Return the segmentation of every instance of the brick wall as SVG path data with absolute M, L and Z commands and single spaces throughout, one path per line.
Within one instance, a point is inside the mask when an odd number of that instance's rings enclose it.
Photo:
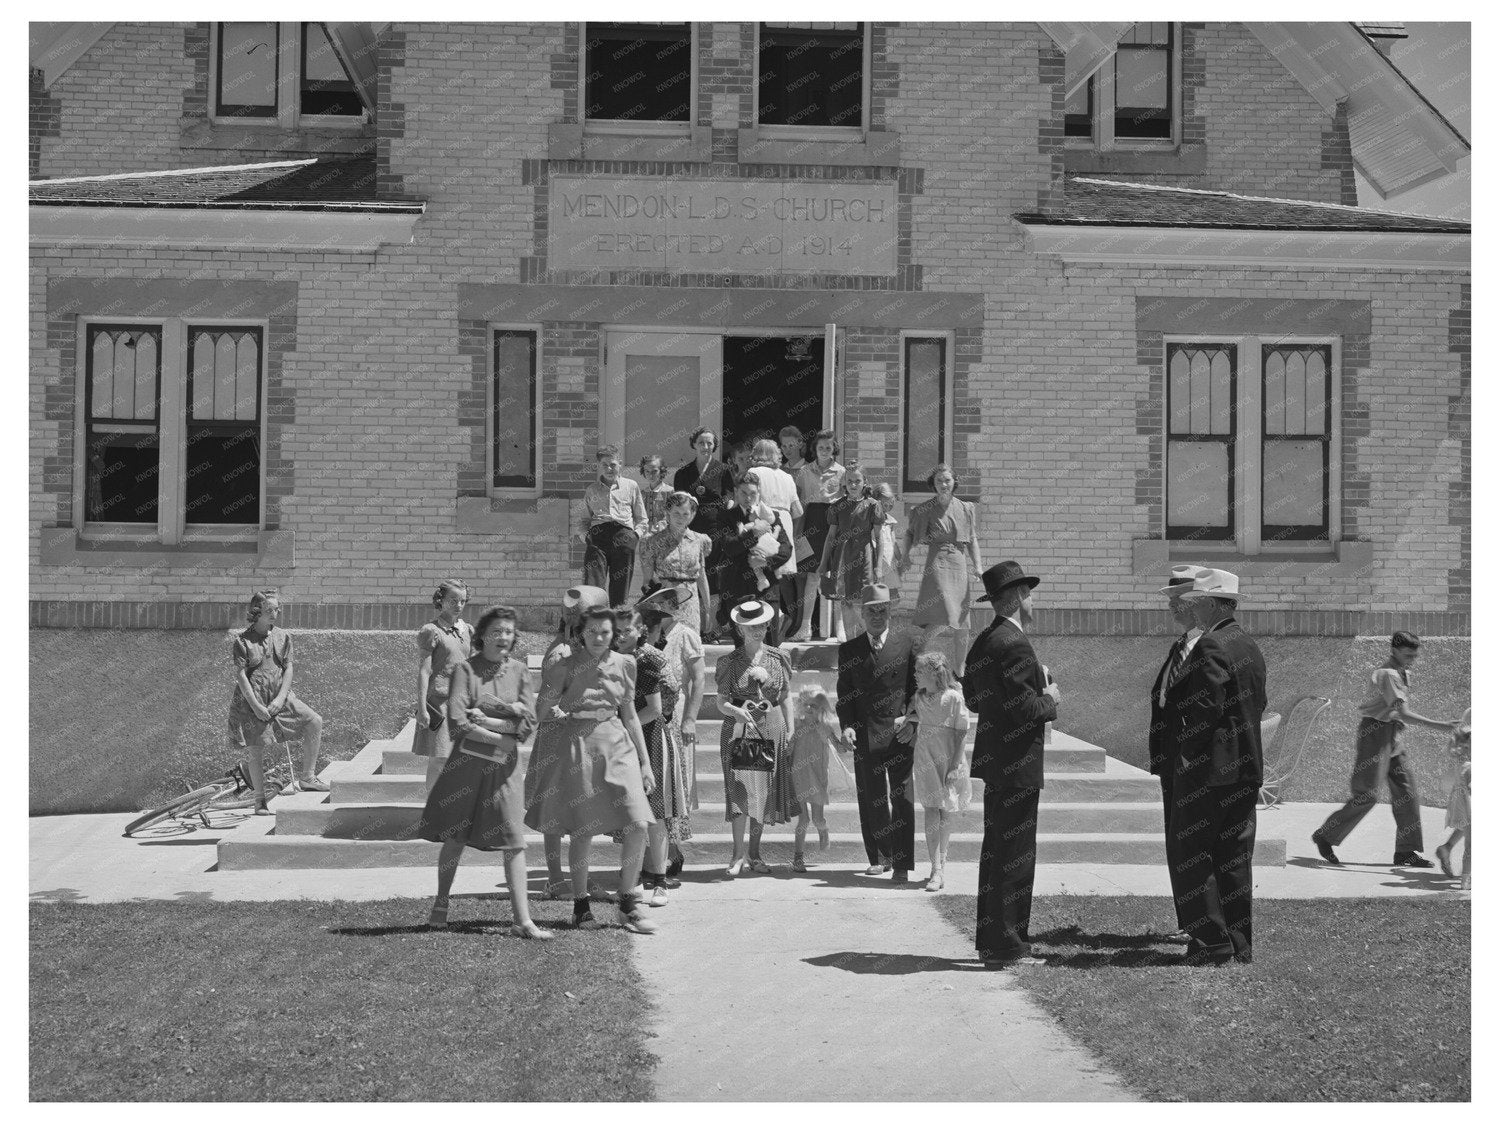
M 459 315 L 459 286 L 583 281 L 675 288 L 799 287 L 815 301 L 849 285 L 847 279 L 648 275 L 576 278 L 545 261 L 547 126 L 577 120 L 576 25 L 400 24 L 381 39 L 379 151 L 381 185 L 429 200 L 413 242 L 368 255 L 52 250 L 32 254 L 32 592 L 35 620 L 173 624 L 237 605 L 251 584 L 282 584 L 308 626 L 405 627 L 407 604 L 424 609 L 434 574 L 460 572 L 483 598 L 549 606 L 582 564 L 569 527 L 598 442 L 602 323 L 567 316 L 541 317 L 544 497 L 490 506 L 496 522 L 480 533 L 455 523 L 455 503 L 484 493 L 483 405 L 490 353 L 483 320 Z M 1048 579 L 1041 604 L 1058 630 L 1142 623 L 1159 611 L 1158 578 L 1132 575 L 1132 542 L 1160 535 L 1159 344 L 1137 331 L 1136 296 L 1343 299 L 1368 302 L 1370 331 L 1344 339 L 1346 531 L 1377 544 L 1372 575 L 1359 582 L 1289 580 L 1256 594 L 1308 615 L 1309 628 L 1352 621 L 1359 611 L 1443 614 L 1467 606 L 1468 295 L 1464 277 L 1441 274 L 1079 267 L 1030 254 L 1012 213 L 1033 209 L 1061 181 L 1060 54 L 1036 25 L 897 24 L 879 28 L 880 117 L 901 139 L 901 169 L 710 165 L 713 174 L 896 178 L 902 275 L 887 286 L 895 298 L 981 294 L 985 324 L 954 333 L 954 457 L 963 493 L 979 499 L 986 562 L 1013 557 Z M 100 571 L 39 565 L 38 529 L 70 522 L 74 359 L 68 324 L 48 320 L 47 281 L 60 276 L 96 277 L 108 284 L 134 274 L 296 283 L 295 339 L 282 356 L 281 377 L 296 410 L 281 439 L 281 456 L 296 468 L 275 494 L 279 525 L 295 534 L 295 567 L 250 574 L 226 569 Z M 1209 25 L 1194 33 L 1191 121 L 1202 120 L 1212 182 L 1265 194 L 1340 199 L 1339 130 L 1238 25 Z M 899 331 L 847 321 L 842 416 L 851 451 L 881 480 L 899 471 Z M 197 25 L 177 25 L 157 43 L 165 59 L 141 144 L 150 168 L 176 165 L 179 118 L 197 79 Z M 119 26 L 54 89 L 69 143 L 86 111 L 72 104 L 126 62 L 141 35 Z M 747 27 L 703 26 L 699 54 L 713 66 L 711 93 L 735 100 L 734 128 L 745 122 Z M 567 163 L 570 170 L 664 174 L 674 166 Z M 43 166 L 67 147 L 42 137 Z M 699 105 L 718 132 L 712 96 Z M 1230 82 L 1231 65 L 1255 77 Z

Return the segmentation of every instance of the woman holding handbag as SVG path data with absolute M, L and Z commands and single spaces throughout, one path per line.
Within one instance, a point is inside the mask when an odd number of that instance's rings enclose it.
M 430 792 L 450 753 L 451 748 L 446 705 L 455 668 L 469 659 L 473 646 L 473 630 L 461 616 L 468 598 L 467 586 L 461 579 L 442 580 L 432 595 L 432 602 L 438 613 L 434 620 L 423 626 L 417 634 L 418 662 L 416 722 L 411 752 L 427 758 L 426 790 Z
M 478 624 L 479 652 L 452 669 L 452 686 L 444 706 L 455 744 L 427 798 L 417 833 L 420 838 L 442 844 L 438 862 L 438 891 L 427 922 L 431 928 L 447 928 L 449 897 L 455 873 L 466 847 L 504 852 L 507 884 L 513 908 L 512 935 L 531 939 L 552 940 L 553 933 L 539 928 L 529 915 L 523 817 L 522 775 L 518 744 L 529 737 L 537 725 L 525 659 L 514 654 L 517 617 L 514 608 L 497 605 L 486 609 Z
M 729 618 L 739 640 L 735 649 L 717 661 L 716 678 L 718 708 L 726 717 L 721 729 L 721 759 L 724 775 L 726 820 L 732 824 L 733 854 L 726 873 L 735 878 L 747 867 L 758 874 L 771 871 L 759 854 L 763 825 L 794 821 L 801 811 L 793 787 L 787 746 L 793 724 L 790 701 L 791 663 L 781 650 L 765 645 L 766 631 L 775 614 L 771 604 L 751 599 L 732 609 Z M 745 851 L 746 819 L 750 820 L 749 855 Z

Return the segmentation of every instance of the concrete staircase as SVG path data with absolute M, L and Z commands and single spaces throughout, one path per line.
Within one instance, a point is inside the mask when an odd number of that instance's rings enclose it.
M 250 818 L 219 842 L 220 870 L 425 866 L 435 864 L 439 845 L 414 838 L 423 804 L 425 759 L 410 753 L 413 726 L 410 722 L 394 739 L 371 741 L 351 760 L 325 770 L 331 793 L 305 793 L 273 800 L 274 818 Z M 1104 750 L 1055 730 L 1046 753 L 1046 780 L 1039 812 L 1038 862 L 1048 863 L 1158 864 L 1164 861 L 1159 784 L 1149 773 L 1107 756 Z M 713 691 L 712 665 L 726 647 L 708 646 L 707 694 L 700 711 L 696 766 L 700 807 L 691 817 L 693 837 L 683 848 L 688 866 L 723 866 L 732 851 L 728 824 L 723 817 L 723 782 L 719 754 L 720 720 Z M 844 783 L 830 773 L 832 803 L 824 811 L 830 834 L 830 849 L 817 851 L 815 832 L 809 832 L 808 864 L 866 862 L 851 779 Z M 974 803 L 955 820 L 948 854 L 953 862 L 978 862 L 982 833 L 982 782 L 974 781 Z M 836 650 L 832 644 L 789 645 L 797 687 L 815 681 L 833 691 Z M 791 859 L 793 830 L 790 824 L 766 828 L 762 850 L 768 862 L 782 865 Z M 1257 840 L 1255 862 L 1272 865 L 1285 864 L 1285 840 L 1263 837 Z M 464 863 L 501 865 L 501 853 L 470 851 Z M 916 840 L 919 869 L 926 859 L 919 807 Z M 541 838 L 530 836 L 532 865 L 541 865 Z M 612 860 L 607 839 L 596 864 L 604 870 Z M 539 675 L 539 659 L 532 656 L 533 677 Z

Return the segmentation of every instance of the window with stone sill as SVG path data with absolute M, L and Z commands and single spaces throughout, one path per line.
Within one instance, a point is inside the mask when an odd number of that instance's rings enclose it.
M 929 478 L 936 464 L 951 462 L 952 383 L 949 357 L 951 350 L 949 336 L 902 333 L 901 493 L 907 495 L 934 492 Z
M 1170 23 L 1136 23 L 1122 37 L 1113 55 L 1065 102 L 1065 139 L 1079 146 L 1091 144 L 1101 149 L 1166 146 L 1178 140 L 1177 120 L 1180 114 L 1180 49 L 1177 25 Z
M 504 498 L 533 498 L 541 495 L 541 413 L 538 332 L 534 327 L 497 327 L 492 328 L 492 377 L 489 390 L 489 473 L 491 495 Z
M 583 24 L 582 97 L 584 124 L 594 130 L 687 129 L 693 123 L 695 94 L 694 29 L 690 23 L 626 23 L 591 22 Z
M 365 106 L 323 23 L 260 22 L 256 23 L 215 23 L 213 40 L 212 99 L 214 120 L 290 128 L 305 125 L 360 125 L 365 119 Z
M 84 536 L 176 545 L 187 541 L 252 541 L 263 523 L 264 324 L 200 323 L 171 320 L 152 323 L 85 322 L 81 328 L 81 462 L 77 467 Z
M 1230 340 L 1168 339 L 1165 356 L 1165 538 L 1253 554 L 1330 550 L 1338 520 L 1337 420 L 1338 416 L 1338 341 L 1246 338 Z
M 761 23 L 757 25 L 756 66 L 756 122 L 767 136 L 818 138 L 862 131 L 868 125 L 868 22 L 824 22 L 820 23 Z

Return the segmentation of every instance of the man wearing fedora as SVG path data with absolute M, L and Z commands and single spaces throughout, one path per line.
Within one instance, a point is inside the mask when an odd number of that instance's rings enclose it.
M 893 883 L 907 883 L 914 864 L 914 813 L 909 782 L 912 765 L 912 744 L 898 739 L 897 720 L 907 713 L 916 692 L 915 662 L 920 650 L 920 636 L 890 626 L 891 592 L 885 584 L 864 585 L 861 596 L 861 614 L 865 632 L 839 645 L 836 710 L 846 743 L 853 748 L 855 779 L 861 829 L 869 863 L 866 874 L 875 875 L 891 870 Z
M 1032 621 L 1031 592 L 1041 579 L 1026 575 L 1018 563 L 1007 560 L 983 572 L 985 594 L 978 599 L 993 604 L 994 621 L 977 637 L 968 652 L 962 686 L 966 706 L 979 715 L 970 774 L 984 783 L 984 830 L 980 861 L 976 947 L 986 964 L 1041 963 L 1030 956 L 1029 926 L 1035 869 L 1037 815 L 1044 770 L 1043 761 L 1046 724 L 1055 720 L 1060 692 L 1048 679 L 1024 630 Z
M 1162 792 L 1164 843 L 1170 829 L 1174 769 L 1171 765 L 1171 748 L 1167 735 L 1167 712 L 1169 697 L 1175 699 L 1180 695 L 1183 671 L 1201 633 L 1190 602 L 1179 596 L 1204 568 L 1196 566 L 1177 566 L 1172 569 L 1168 585 L 1160 590 L 1168 599 L 1168 607 L 1175 624 L 1184 631 L 1174 642 L 1152 685 L 1148 737 L 1149 771 L 1159 779 Z M 1177 931 L 1169 938 L 1176 943 L 1187 943 L 1187 938 L 1180 910 L 1177 915 Z
M 1172 805 L 1169 816 L 1168 851 L 1176 909 L 1189 938 L 1185 963 L 1223 963 L 1252 960 L 1252 861 L 1256 828 L 1256 802 L 1262 778 L 1261 718 L 1266 705 L 1266 665 L 1258 647 L 1233 618 L 1240 597 L 1238 577 L 1226 570 L 1202 569 L 1176 595 L 1190 604 L 1201 633 L 1165 702 L 1165 734 L 1172 774 Z

